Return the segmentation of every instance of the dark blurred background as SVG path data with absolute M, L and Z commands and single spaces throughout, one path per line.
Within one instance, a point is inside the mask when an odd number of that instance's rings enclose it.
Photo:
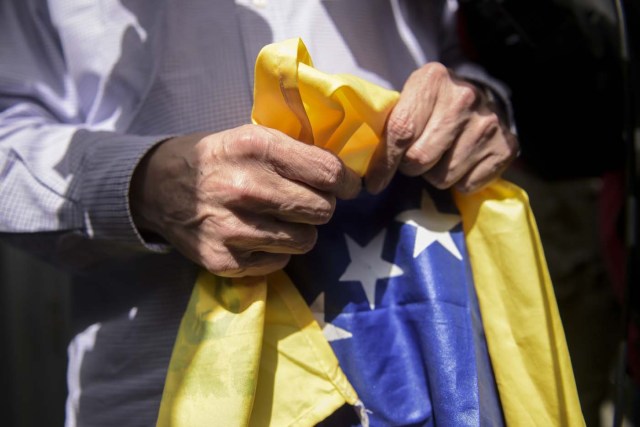
M 64 412 L 66 396 L 66 348 L 69 337 L 69 279 L 65 274 L 19 250 L 0 244 L 0 385 L 4 395 L 0 402 L 0 424 L 9 427 L 64 426 Z
M 626 290 L 626 279 L 637 273 L 640 260 L 634 259 L 628 266 L 624 237 L 629 219 L 638 220 L 637 215 L 626 217 L 625 202 L 639 179 L 637 172 L 630 173 L 630 159 L 637 159 L 637 153 L 630 155 L 633 122 L 640 123 L 633 105 L 639 98 L 639 74 L 633 68 L 639 49 L 640 1 L 623 1 L 628 31 L 624 40 L 633 61 L 621 61 L 622 40 L 615 2 L 611 0 L 538 0 L 534 2 L 511 0 L 460 0 L 462 37 L 467 53 L 512 89 L 513 112 L 522 150 L 520 157 L 504 176 L 527 190 L 537 222 L 551 275 L 573 365 L 579 396 L 587 426 L 613 425 L 612 405 L 619 390 L 627 425 L 638 424 L 637 407 L 640 364 L 638 283 Z M 615 385 L 616 364 L 620 365 L 620 341 L 628 335 L 622 321 L 631 320 L 628 363 L 618 390 Z

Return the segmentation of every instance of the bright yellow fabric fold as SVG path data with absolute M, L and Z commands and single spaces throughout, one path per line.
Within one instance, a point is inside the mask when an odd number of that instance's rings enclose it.
M 169 368 L 157 426 L 311 426 L 324 419 L 345 403 L 356 404 L 357 398 L 308 307 L 284 272 L 274 273 L 267 278 L 223 279 L 202 271 L 198 278 L 188 307 L 182 321 Z M 505 416 L 509 425 L 583 425 L 563 332 L 534 223 L 524 192 L 502 181 L 472 196 L 456 195 L 456 201 L 461 211 L 489 348 Z M 326 148 L 339 155 L 348 166 L 363 175 L 382 134 L 386 118 L 400 95 L 349 75 L 327 75 L 314 69 L 307 50 L 298 38 L 264 47 L 256 62 L 253 122 L 283 131 L 291 137 Z
M 325 148 L 336 154 L 352 169 L 363 176 L 384 129 L 386 118 L 399 97 L 397 92 L 388 90 L 353 76 L 341 74 L 331 76 L 314 69 L 305 45 L 298 39 L 293 39 L 266 46 L 259 54 L 256 66 L 252 119 L 254 123 L 277 129 L 298 140 Z
M 220 426 L 313 426 L 346 403 L 356 404 L 357 396 L 339 367 L 338 362 L 306 304 L 284 272 L 275 273 L 265 278 L 224 279 L 202 271 L 198 278 L 187 309 L 180 326 L 167 376 L 157 426 Z
M 525 191 L 501 179 L 478 193 L 467 195 L 455 194 L 456 203 L 460 211 L 488 346 L 505 418 L 508 426 L 583 426 L 584 422 L 576 390 L 574 378 L 563 329 L 534 218 Z
M 284 272 L 275 273 L 264 279 L 227 280 L 202 271 L 199 277 L 180 327 L 168 372 L 157 426 L 287 426 L 292 425 L 311 426 L 323 420 L 344 404 L 356 404 L 358 398 L 339 366 L 338 362 L 309 308 Z M 323 74 L 314 69 L 305 47 L 298 39 L 266 46 L 258 57 L 256 65 L 253 122 L 279 130 L 294 138 L 326 148 L 336 153 L 353 169 L 363 174 L 382 134 L 386 117 L 399 95 L 352 76 Z
M 249 424 L 258 375 L 261 351 L 265 316 L 266 287 L 259 283 L 265 279 L 246 279 L 245 284 L 240 280 L 232 281 L 202 272 L 198 278 L 185 314 L 181 323 L 167 375 L 158 422 L 158 426 L 199 426 L 216 425 L 245 426 Z

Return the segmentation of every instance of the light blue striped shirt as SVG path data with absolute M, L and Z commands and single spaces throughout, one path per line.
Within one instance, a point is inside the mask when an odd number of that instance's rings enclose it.
M 153 425 L 174 337 L 194 279 L 196 268 L 179 254 L 145 242 L 132 223 L 128 201 L 129 184 L 136 164 L 152 146 L 168 136 L 198 131 L 219 131 L 250 122 L 253 65 L 258 52 L 265 43 L 302 36 L 318 69 L 332 73 L 351 73 L 399 91 L 410 72 L 427 61 L 441 61 L 463 75 L 490 85 L 503 94 L 503 89 L 459 53 L 454 22 L 455 1 L 367 0 L 11 0 L 0 2 L 0 230 L 6 239 L 31 249 L 77 275 L 74 294 L 77 337 L 70 346 L 68 425 Z

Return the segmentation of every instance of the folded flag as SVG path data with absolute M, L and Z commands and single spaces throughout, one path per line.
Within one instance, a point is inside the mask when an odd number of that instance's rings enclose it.
M 347 403 L 357 408 L 362 425 L 503 425 L 583 425 L 564 338 L 532 217 L 521 191 L 503 182 L 469 198 L 455 194 L 455 205 L 449 193 L 432 190 L 419 179 L 396 177 L 388 189 L 379 196 L 363 195 L 356 200 L 339 204 L 332 222 L 320 229 L 318 244 L 309 255 L 294 258 L 286 270 L 265 278 L 221 279 L 203 271 L 199 277 L 180 328 L 169 368 L 158 420 L 158 426 L 315 425 Z M 257 60 L 253 122 L 281 130 L 298 140 L 319 145 L 336 153 L 352 168 L 363 175 L 382 134 L 386 118 L 399 95 L 349 75 L 326 75 L 314 69 L 302 41 L 290 40 L 263 48 Z M 498 220 L 500 235 L 492 241 L 491 230 Z
M 335 352 L 342 368 L 368 411 L 371 426 L 499 426 L 504 424 L 501 409 L 475 298 L 472 274 L 468 263 L 460 217 L 449 193 L 428 188 L 423 180 L 398 176 L 384 192 L 376 196 L 363 194 L 355 200 L 339 203 L 334 217 L 329 224 L 320 228 L 318 242 L 309 254 L 292 260 L 286 270 L 311 307 Z

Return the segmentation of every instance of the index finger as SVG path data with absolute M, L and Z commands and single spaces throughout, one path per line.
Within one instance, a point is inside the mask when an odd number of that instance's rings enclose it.
M 269 160 L 274 170 L 280 175 L 285 178 L 303 183 L 320 191 L 330 193 L 341 199 L 350 199 L 356 197 L 362 186 L 360 177 L 343 163 L 336 155 L 324 149 L 315 146 L 302 143 L 276 130 L 267 129 L 276 139 L 269 149 Z
M 373 156 L 365 177 L 365 186 L 370 193 L 377 194 L 386 187 L 397 170 L 405 152 L 421 135 L 433 111 L 438 91 L 431 88 L 438 84 L 442 74 L 447 72 L 445 67 L 439 64 L 429 64 L 411 75 L 404 86 L 397 104 L 393 109 L 388 117 L 382 141 L 377 148 Z

